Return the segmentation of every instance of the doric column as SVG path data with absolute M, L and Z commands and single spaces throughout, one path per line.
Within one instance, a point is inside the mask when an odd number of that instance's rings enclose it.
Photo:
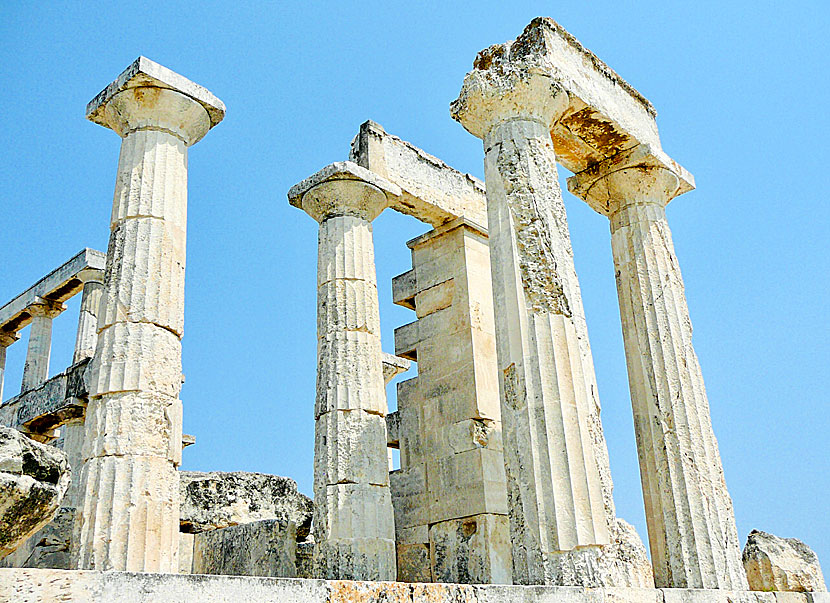
M 73 360 L 73 364 L 93 356 L 97 339 L 98 314 L 104 289 L 103 281 L 104 277 L 103 271 L 89 268 L 80 272 L 77 277 L 84 283 Z
M 5 373 L 6 355 L 6 349 L 16 341 L 19 339 L 19 335 L 8 331 L 0 330 L 0 402 L 3 402 L 3 393 Z
M 387 195 L 400 196 L 400 189 L 355 164 L 348 162 L 332 164 L 290 190 L 289 199 L 320 223 L 318 254 L 318 360 L 315 420 L 314 522 L 316 543 L 314 564 L 316 577 L 331 579 L 396 580 L 394 519 L 389 486 L 385 416 L 387 409 L 383 376 L 379 312 L 371 221 L 388 205 Z
M 596 438 L 603 439 L 594 418 L 598 410 L 591 363 L 581 303 L 550 130 L 568 102 L 567 95 L 547 76 L 501 66 L 480 58 L 466 78 L 459 98 L 452 105 L 453 117 L 484 142 L 488 216 L 505 457 L 514 564 L 514 583 L 596 584 L 606 582 L 591 561 L 611 539 L 613 505 L 605 502 Z
M 38 298 L 38 300 L 26 309 L 32 318 L 30 326 L 27 354 L 23 374 L 21 392 L 36 388 L 43 384 L 48 378 L 51 349 L 52 320 L 66 308 L 62 304 L 49 300 Z
M 746 590 L 748 586 L 742 563 L 731 499 L 727 491 L 700 367 L 692 343 L 692 327 L 685 297 L 683 282 L 665 213 L 665 205 L 678 194 L 691 188 L 692 177 L 658 150 L 643 147 L 570 178 L 569 188 L 610 219 L 613 252 L 650 545 L 656 584 L 662 587 Z
M 178 75 L 142 57 L 88 105 L 87 118 L 113 130 L 123 138 L 114 196 L 104 295 L 98 322 L 98 340 L 91 366 L 90 397 L 85 419 L 84 465 L 82 472 L 83 501 L 78 514 L 79 564 L 82 569 L 169 572 L 178 571 L 179 491 L 177 468 L 181 459 L 181 339 L 183 331 L 187 178 L 187 148 L 202 138 L 221 118 L 225 107 L 213 95 Z

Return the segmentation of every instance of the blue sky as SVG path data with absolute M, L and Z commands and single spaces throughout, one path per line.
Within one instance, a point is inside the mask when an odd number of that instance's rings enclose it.
M 293 476 L 306 494 L 311 492 L 315 369 L 316 223 L 286 202 L 287 188 L 330 162 L 344 159 L 359 124 L 369 118 L 463 171 L 483 177 L 482 145 L 449 117 L 448 107 L 479 49 L 514 38 L 535 15 L 551 15 L 655 104 L 664 149 L 696 176 L 698 189 L 671 202 L 668 215 L 685 281 L 699 355 L 742 544 L 753 527 L 807 541 L 830 569 L 830 417 L 828 389 L 828 167 L 828 5 L 823 2 L 465 2 L 117 3 L 51 3 L 45 7 L 7 2 L 0 5 L 0 117 L 2 240 L 0 303 L 4 303 L 85 246 L 105 250 L 120 140 L 116 134 L 84 120 L 84 105 L 141 53 L 210 89 L 228 105 L 227 119 L 190 150 L 186 332 L 184 342 L 184 430 L 197 436 L 197 444 L 184 452 L 184 469 L 258 471 Z M 567 193 L 566 203 L 598 377 L 619 515 L 633 523 L 647 540 L 607 221 Z M 392 329 L 415 319 L 410 311 L 392 305 L 390 278 L 411 268 L 405 241 L 427 230 L 411 218 L 386 212 L 374 223 L 385 350 L 393 350 Z M 53 373 L 70 364 L 78 299 L 55 322 Z M 25 340 L 9 348 L 6 397 L 17 392 L 25 354 Z

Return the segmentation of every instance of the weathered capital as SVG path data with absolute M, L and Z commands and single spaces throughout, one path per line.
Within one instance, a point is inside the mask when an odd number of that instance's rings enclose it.
M 76 276 L 76 278 L 85 284 L 89 282 L 98 283 L 103 284 L 104 280 L 104 271 L 99 269 L 87 268 L 80 271 Z
M 64 304 L 38 297 L 35 302 L 28 306 L 26 310 L 32 317 L 38 317 L 42 316 L 54 319 L 67 308 Z
M 376 175 L 370 171 L 350 161 L 332 163 L 291 188 L 288 193 L 289 203 L 305 211 L 318 222 L 337 216 L 352 216 L 371 221 L 390 205 L 391 199 L 402 196 L 398 186 Z
M 609 216 L 624 207 L 633 204 L 654 204 L 663 207 L 675 197 L 694 189 L 694 176 L 660 150 L 647 145 L 639 145 L 597 163 L 567 179 L 568 191 L 584 200 L 599 213 Z
M 502 44 L 480 51 L 474 64 L 474 70 L 466 75 L 459 97 L 451 103 L 451 116 L 461 123 L 465 129 L 478 138 L 484 139 L 498 124 L 515 119 L 525 119 L 540 122 L 549 130 L 568 107 L 568 93 L 548 75 L 540 73 L 520 63 L 511 63 L 508 59 L 510 44 Z
M 140 57 L 87 105 L 87 119 L 113 130 L 123 137 L 140 130 L 165 131 L 183 140 L 188 147 L 197 142 L 224 117 L 225 105 L 207 90 L 174 72 L 144 57 Z

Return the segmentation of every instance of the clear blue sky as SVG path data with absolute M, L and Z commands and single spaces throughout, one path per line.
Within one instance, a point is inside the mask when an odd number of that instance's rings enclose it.
M 664 150 L 696 175 L 698 189 L 673 201 L 667 211 L 685 281 L 699 355 L 741 539 L 754 527 L 808 542 L 830 570 L 830 423 L 828 405 L 828 166 L 828 3 L 824 2 L 612 2 L 296 2 L 275 4 L 194 2 L 2 4 L 0 8 L 0 149 L 1 209 L 0 304 L 87 245 L 105 251 L 120 139 L 116 134 L 84 120 L 84 105 L 141 53 L 214 91 L 228 106 L 227 118 L 191 150 L 184 370 L 185 431 L 197 436 L 197 444 L 184 452 L 184 469 L 249 470 L 292 476 L 308 494 L 312 483 L 315 317 L 316 223 L 286 202 L 287 188 L 330 162 L 344 159 L 359 124 L 369 118 L 463 171 L 483 177 L 481 144 L 450 118 L 448 110 L 478 49 L 514 38 L 535 15 L 551 15 L 655 104 Z M 570 195 L 565 197 L 594 354 L 619 514 L 646 534 L 607 220 Z M 415 220 L 386 211 L 375 223 L 384 348 L 393 351 L 392 329 L 415 319 L 411 311 L 391 305 L 390 278 L 411 268 L 405 241 L 426 229 Z M 53 374 L 70 363 L 78 298 L 55 323 Z M 6 393 L 16 393 L 25 355 L 25 341 L 10 347 Z

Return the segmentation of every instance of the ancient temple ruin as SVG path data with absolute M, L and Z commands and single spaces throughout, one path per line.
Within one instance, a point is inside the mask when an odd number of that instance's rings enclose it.
M 52 486 L 27 534 L 8 529 L 17 516 L 5 504 L 0 546 L 13 550 L 0 563 L 0 600 L 74 600 L 487 601 L 829 601 L 817 561 L 791 542 L 791 566 L 775 565 L 773 536 L 758 532 L 742 555 L 699 364 L 692 344 L 691 321 L 664 207 L 694 185 L 694 177 L 662 150 L 652 104 L 550 18 L 534 19 L 516 40 L 481 50 L 451 106 L 451 117 L 484 144 L 484 183 L 367 121 L 333 162 L 289 189 L 288 202 L 318 222 L 317 341 L 313 501 L 300 493 L 292 479 L 263 474 L 179 472 L 182 448 L 195 440 L 182 432 L 182 346 L 187 215 L 187 150 L 223 120 L 225 105 L 210 92 L 147 58 L 139 58 L 87 105 L 87 118 L 122 137 L 107 253 L 85 249 L 0 308 L 0 393 L 7 349 L 30 326 L 21 392 L 0 405 L 4 439 L 62 451 L 71 479 Z M 609 220 L 648 532 L 649 555 L 635 530 L 616 514 L 594 366 L 556 163 L 572 172 L 567 188 Z M 414 321 L 395 329 L 395 350 L 382 351 L 378 286 L 371 223 L 386 209 L 401 212 L 428 224 L 430 231 L 408 242 L 413 267 L 392 280 L 393 302 L 414 311 Z M 49 379 L 52 321 L 75 294 L 83 295 L 72 366 Z M 13 453 L 1 453 L 9 500 L 24 505 L 42 474 L 14 468 Z M 396 411 L 390 412 L 384 386 L 413 363 L 419 373 L 397 384 Z M 391 469 L 390 449 L 400 450 L 400 469 Z M 198 581 L 181 574 L 210 574 Z

